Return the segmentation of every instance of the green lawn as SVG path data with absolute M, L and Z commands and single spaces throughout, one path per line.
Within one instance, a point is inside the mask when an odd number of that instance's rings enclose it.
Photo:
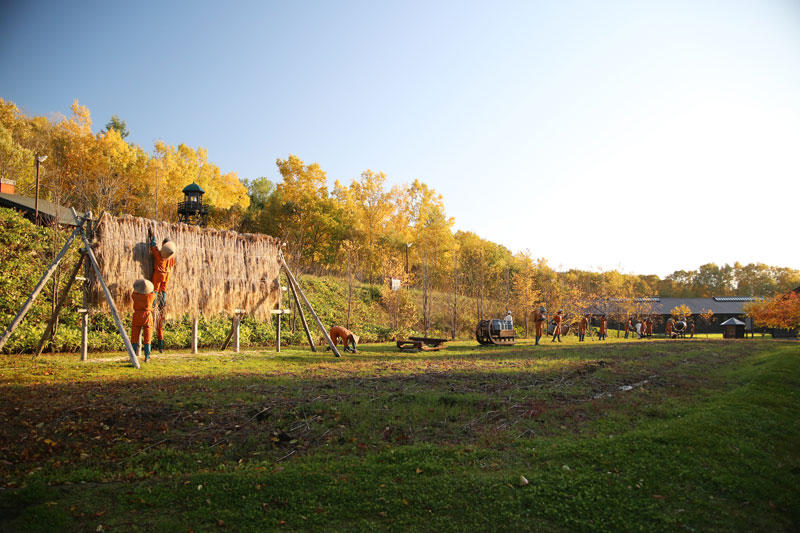
M 163 354 L 134 371 L 120 354 L 93 355 L 94 361 L 81 364 L 74 356 L 0 356 L 0 531 L 51 530 L 122 531 L 287 530 L 474 530 L 595 531 L 643 530 L 794 531 L 800 521 L 800 431 L 797 406 L 800 387 L 800 342 L 766 340 L 726 341 L 700 339 L 678 341 L 609 339 L 578 344 L 571 336 L 559 345 L 546 340 L 537 348 L 527 341 L 505 348 L 478 347 L 474 342 L 455 342 L 439 353 L 404 354 L 389 345 L 368 345 L 340 359 L 301 350 Z

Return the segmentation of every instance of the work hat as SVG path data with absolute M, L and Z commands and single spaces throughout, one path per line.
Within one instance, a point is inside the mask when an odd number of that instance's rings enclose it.
M 546 312 L 546 308 L 543 306 L 542 305 L 539 309 L 539 311 L 543 313 Z
M 134 292 L 140 294 L 149 294 L 154 291 L 154 287 L 151 281 L 144 279 L 138 279 L 133 283 Z
M 559 309 L 558 312 L 559 313 L 563 313 L 563 309 Z
M 176 244 L 172 241 L 166 241 L 162 246 L 160 251 L 162 258 L 166 259 L 172 256 L 177 252 L 177 248 Z

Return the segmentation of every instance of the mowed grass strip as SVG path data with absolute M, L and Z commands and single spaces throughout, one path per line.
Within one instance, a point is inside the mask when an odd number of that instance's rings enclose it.
M 359 355 L 338 359 L 301 351 L 232 353 L 166 354 L 136 372 L 114 358 L 82 365 L 71 356 L 7 357 L 0 359 L 1 455 L 0 527 L 4 530 L 104 529 L 109 530 L 331 530 L 676 530 L 793 530 L 799 518 L 800 432 L 796 409 L 800 370 L 800 346 L 788 341 L 611 342 L 598 342 L 482 349 L 463 341 L 439 353 L 401 354 L 386 345 L 365 346 Z

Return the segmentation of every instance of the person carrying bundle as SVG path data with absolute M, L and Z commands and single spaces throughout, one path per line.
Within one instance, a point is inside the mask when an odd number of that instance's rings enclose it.
M 550 342 L 555 342 L 557 338 L 559 343 L 561 343 L 561 328 L 563 320 L 563 310 L 559 309 L 558 313 L 557 313 L 552 322 L 555 326 L 553 338 Z
M 358 336 L 354 334 L 346 328 L 341 326 L 334 326 L 329 331 L 329 335 L 335 347 L 338 346 L 339 339 L 343 342 L 344 350 L 353 353 L 357 353 L 357 344 L 359 340 Z M 352 343 L 352 347 L 349 347 L 348 343 Z M 329 345 L 326 350 L 330 349 Z
M 153 272 L 152 281 L 156 297 L 156 301 L 153 306 L 157 305 L 159 310 L 159 316 L 156 325 L 157 346 L 160 352 L 163 352 L 163 328 L 165 320 L 165 315 L 164 311 L 167 301 L 167 287 L 170 276 L 175 266 L 175 254 L 177 250 L 177 245 L 166 237 L 162 242 L 160 250 L 157 246 L 155 237 L 152 231 L 152 229 L 148 228 L 148 238 L 151 254 L 153 257 Z
M 538 345 L 541 338 L 545 327 L 546 319 L 546 310 L 543 306 L 534 312 L 535 339 L 535 344 Z
M 145 362 L 149 361 L 150 357 L 153 319 L 151 310 L 156 296 L 153 290 L 153 283 L 144 279 L 140 279 L 133 283 L 133 291 L 132 295 L 134 311 L 132 317 L 131 339 L 134 353 L 138 352 L 140 336 L 141 335 L 142 350 L 145 356 Z
M 606 314 L 602 315 L 600 319 L 599 336 L 599 340 L 605 340 L 607 337 L 607 319 Z
M 586 330 L 589 323 L 589 314 L 585 314 L 581 319 L 579 325 L 579 342 L 584 342 Z

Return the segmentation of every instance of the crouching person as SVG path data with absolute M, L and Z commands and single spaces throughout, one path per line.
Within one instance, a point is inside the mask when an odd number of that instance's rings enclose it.
M 329 334 L 334 345 L 338 346 L 339 339 L 343 342 L 344 350 L 353 353 L 357 353 L 357 344 L 359 340 L 358 336 L 354 334 L 346 328 L 341 326 L 334 326 L 329 330 Z M 331 348 L 326 346 L 326 350 Z M 352 347 L 348 346 L 352 343 Z
M 131 339 L 133 346 L 134 352 L 137 353 L 141 334 L 142 351 L 145 356 L 145 362 L 150 360 L 153 319 L 152 312 L 152 307 L 156 296 L 154 292 L 153 284 L 149 280 L 139 279 L 133 285 L 134 292 L 132 296 L 134 309 L 132 319 Z

